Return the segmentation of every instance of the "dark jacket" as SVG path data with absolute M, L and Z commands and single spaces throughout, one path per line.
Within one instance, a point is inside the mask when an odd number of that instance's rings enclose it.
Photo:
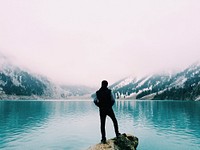
M 106 110 L 111 109 L 115 102 L 114 98 L 110 89 L 106 88 L 100 88 L 96 93 L 96 99 L 94 99 L 94 103 L 101 109 L 99 110 Z

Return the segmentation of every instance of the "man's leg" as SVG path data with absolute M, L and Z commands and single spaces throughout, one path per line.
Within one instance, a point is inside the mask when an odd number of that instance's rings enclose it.
M 112 109 L 110 110 L 109 111 L 108 115 L 112 120 L 114 125 L 115 133 L 117 137 L 120 135 L 118 127 L 118 123 L 114 113 Z
M 106 142 L 106 138 L 105 127 L 106 117 L 106 113 L 102 111 L 100 111 L 100 116 L 101 126 L 100 124 L 101 129 L 102 141 L 102 142 Z

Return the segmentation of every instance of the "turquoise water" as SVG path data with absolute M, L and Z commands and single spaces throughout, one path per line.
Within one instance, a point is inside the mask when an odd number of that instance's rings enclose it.
M 0 149 L 4 150 L 19 150 L 24 149 L 33 150 L 37 149 L 46 150 L 85 150 L 91 145 L 98 143 L 101 137 L 100 135 L 98 110 L 90 99 L 87 101 L 0 101 Z M 200 150 L 200 102 L 182 101 L 117 101 L 114 107 L 120 130 L 121 133 L 128 133 L 133 134 L 139 138 L 139 145 L 137 150 Z M 114 132 L 111 120 L 108 117 L 106 125 L 107 138 L 111 138 L 114 137 Z

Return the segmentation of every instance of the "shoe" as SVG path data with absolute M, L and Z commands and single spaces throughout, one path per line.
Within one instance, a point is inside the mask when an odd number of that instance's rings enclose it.
M 106 139 L 102 139 L 101 142 L 102 144 L 106 144 Z

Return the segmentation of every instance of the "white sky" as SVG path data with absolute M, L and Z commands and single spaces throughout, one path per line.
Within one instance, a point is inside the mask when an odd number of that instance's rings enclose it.
M 100 0 L 6 0 L 0 0 L 0 52 L 10 56 L 18 63 L 37 72 L 47 76 L 56 81 L 71 84 L 80 84 L 96 86 L 100 85 L 101 79 L 106 79 L 111 83 L 131 74 L 143 74 L 156 71 L 185 67 L 196 61 L 200 60 L 200 0 Z

